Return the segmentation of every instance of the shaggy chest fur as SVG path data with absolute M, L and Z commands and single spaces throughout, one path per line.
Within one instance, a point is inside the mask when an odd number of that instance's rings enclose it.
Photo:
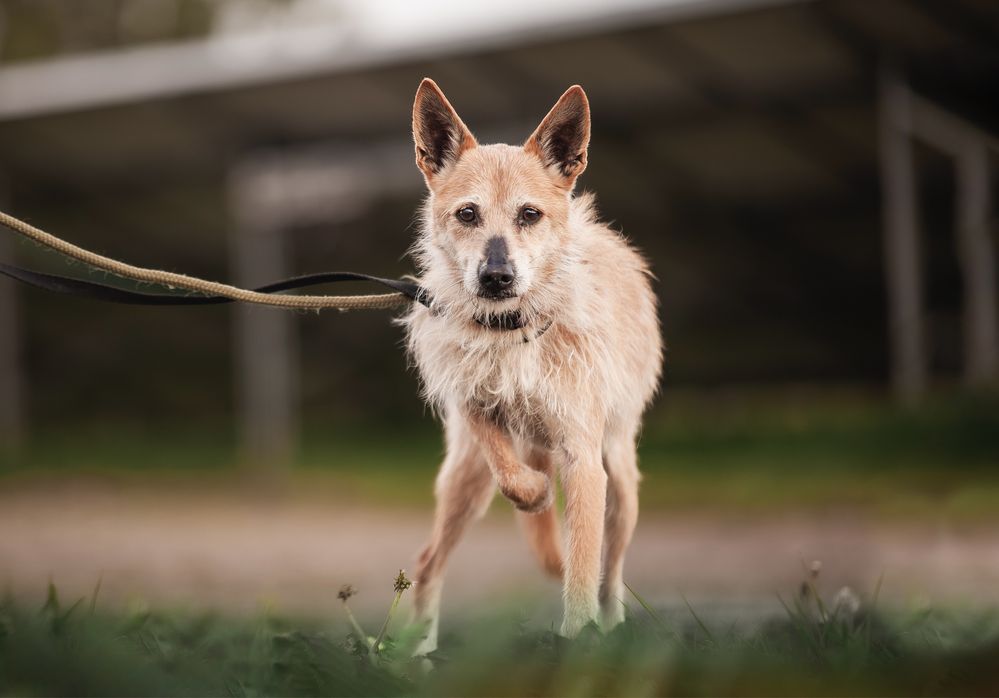
M 535 441 L 551 442 L 563 423 L 596 386 L 583 381 L 588 376 L 593 377 L 595 370 L 579 347 L 581 343 L 557 320 L 538 337 L 536 328 L 519 331 L 486 330 L 477 327 L 449 325 L 448 319 L 435 317 L 420 307 L 409 319 L 409 347 L 422 379 L 426 399 L 437 408 L 445 411 L 453 409 L 470 410 L 490 416 L 518 435 Z

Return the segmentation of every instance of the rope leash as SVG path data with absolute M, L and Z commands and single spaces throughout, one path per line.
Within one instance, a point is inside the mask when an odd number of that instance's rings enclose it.
M 240 302 L 296 309 L 320 310 L 325 309 L 350 310 L 395 308 L 413 301 L 428 305 L 430 300 L 423 289 L 411 281 L 387 279 L 349 272 L 330 272 L 297 277 L 251 290 L 176 273 L 134 266 L 93 252 L 72 244 L 0 210 L 0 224 L 41 245 L 88 266 L 126 279 L 195 292 L 202 296 L 184 296 L 173 294 L 144 293 L 84 280 L 45 274 L 0 263 L 0 273 L 37 287 L 56 292 L 122 303 L 153 305 L 197 305 Z M 285 290 L 341 281 L 370 281 L 394 289 L 394 293 L 359 295 L 273 295 Z

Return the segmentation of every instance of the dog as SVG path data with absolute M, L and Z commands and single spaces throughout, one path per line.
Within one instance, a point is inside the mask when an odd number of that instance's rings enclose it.
M 435 82 L 428 78 L 419 85 L 412 113 L 416 161 L 429 187 L 413 252 L 420 283 L 431 299 L 428 308 L 418 304 L 403 318 L 409 354 L 420 376 L 425 397 L 445 425 L 446 454 L 435 483 L 436 508 L 431 539 L 416 562 L 414 619 L 427 629 L 416 654 L 436 649 L 441 590 L 446 561 L 469 524 L 484 514 L 497 488 L 514 506 L 543 569 L 563 582 L 564 615 L 560 633 L 571 638 L 592 622 L 607 630 L 624 620 L 622 562 L 637 522 L 639 474 L 635 450 L 643 413 L 658 389 L 663 355 L 656 300 L 647 263 L 622 236 L 598 220 L 592 194 L 573 195 L 575 183 L 586 167 L 591 123 L 588 100 L 581 86 L 569 87 L 523 145 L 479 145 Z M 553 501 L 556 474 L 564 492 L 565 554 Z

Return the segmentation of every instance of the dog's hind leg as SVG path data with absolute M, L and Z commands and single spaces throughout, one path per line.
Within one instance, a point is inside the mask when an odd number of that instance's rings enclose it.
M 425 624 L 426 633 L 414 654 L 420 655 L 426 654 L 436 649 L 440 600 L 446 561 L 469 524 L 483 515 L 493 497 L 495 487 L 491 473 L 478 445 L 467 431 L 460 417 L 447 420 L 447 454 L 437 477 L 435 488 L 436 506 L 431 540 L 419 556 L 416 571 L 414 622 Z
M 545 572 L 556 579 L 562 579 L 563 571 L 563 556 L 560 532 L 556 508 L 553 504 L 541 512 L 533 513 L 518 510 L 517 515 L 529 543 Z M 550 452 L 533 448 L 526 461 L 530 467 L 540 472 L 546 473 L 554 484 L 554 477 Z
M 625 552 L 631 540 L 638 518 L 638 494 L 640 475 L 637 465 L 635 438 L 628 433 L 619 435 L 609 435 L 604 444 L 604 467 L 607 473 L 607 502 L 605 517 L 603 575 L 600 594 L 604 630 L 610 629 L 624 620 L 625 599 L 623 579 L 623 568 Z

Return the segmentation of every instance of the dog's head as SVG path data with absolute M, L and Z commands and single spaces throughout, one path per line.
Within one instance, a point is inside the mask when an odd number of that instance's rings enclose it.
M 424 78 L 417 93 L 412 116 L 417 165 L 424 174 L 430 194 L 425 208 L 426 226 L 419 246 L 425 267 L 438 278 L 432 293 L 447 296 L 447 303 L 471 306 L 481 316 L 495 316 L 537 301 L 557 273 L 571 233 L 569 223 L 571 193 L 576 180 L 586 167 L 590 122 L 588 101 L 581 87 L 575 85 L 565 92 L 524 145 L 479 145 L 434 81 Z

